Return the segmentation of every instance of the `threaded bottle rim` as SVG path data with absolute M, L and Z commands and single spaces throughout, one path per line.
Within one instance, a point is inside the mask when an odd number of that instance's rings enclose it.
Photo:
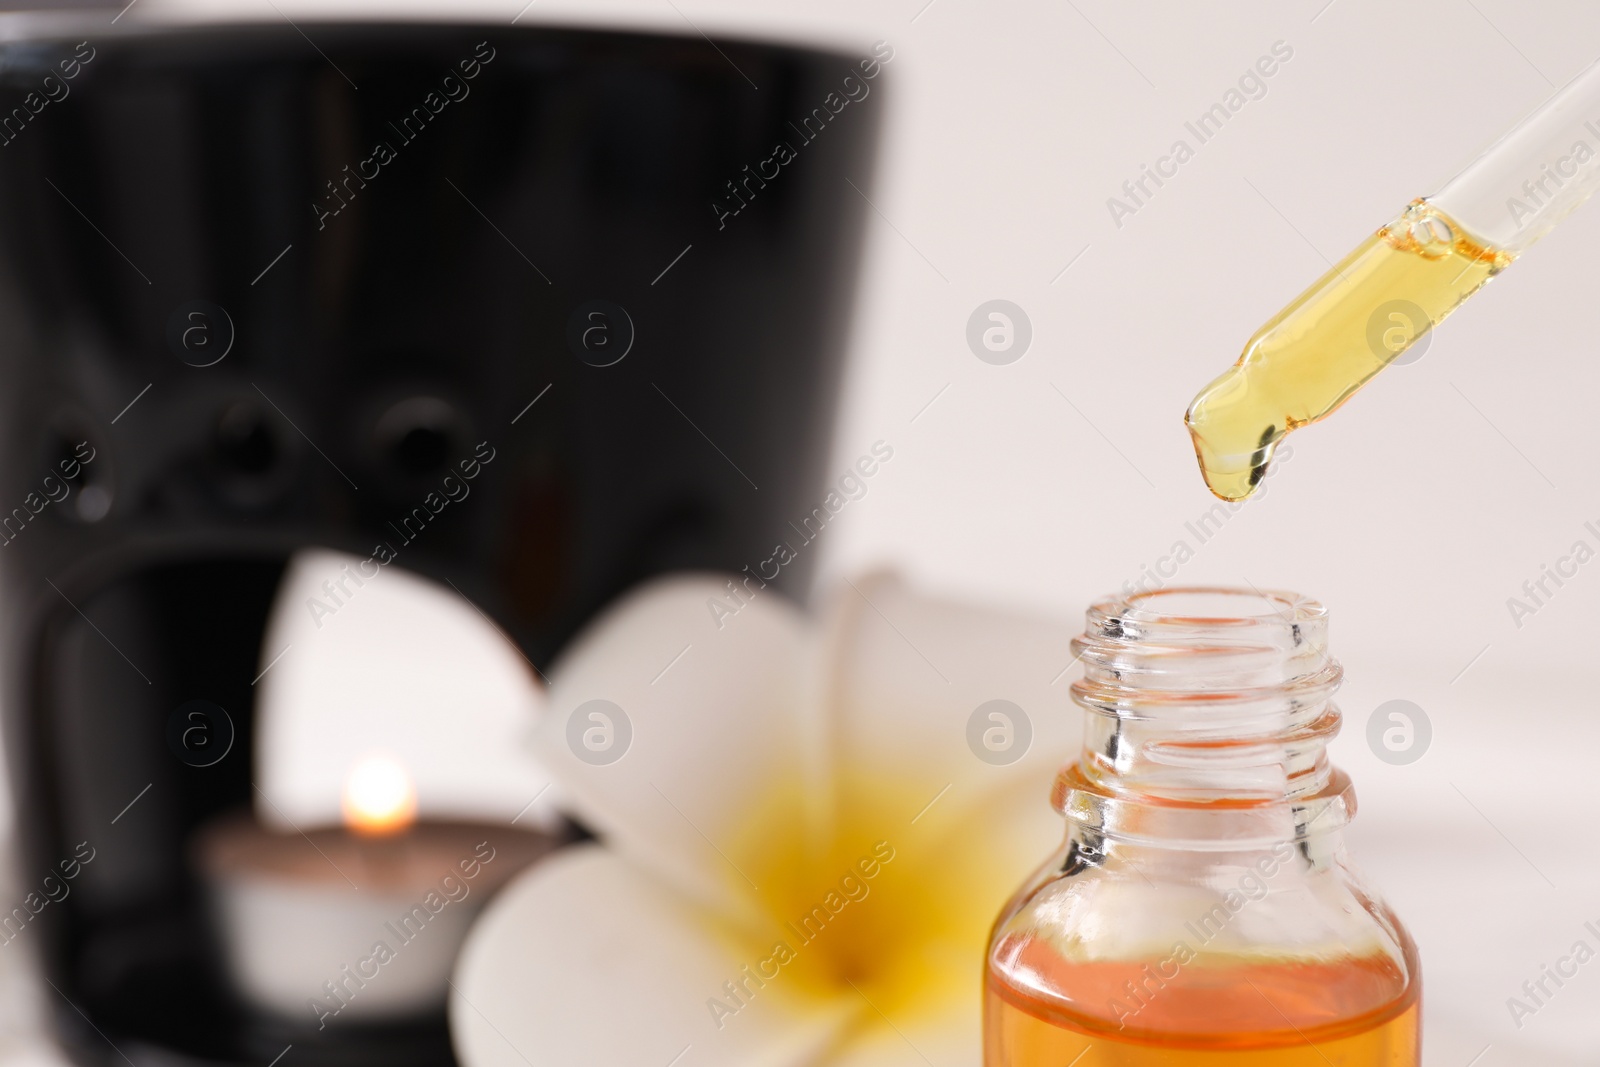
M 1291 840 L 1341 827 L 1353 811 L 1354 799 L 1346 778 L 1332 769 L 1325 752 L 1342 719 L 1332 699 L 1343 671 L 1327 650 L 1327 609 L 1316 600 L 1289 592 L 1194 585 L 1105 598 L 1089 607 L 1085 633 L 1073 641 L 1085 673 L 1072 687 L 1073 700 L 1087 711 L 1083 754 L 1057 779 L 1056 804 L 1069 818 L 1090 824 L 1098 834 L 1151 840 L 1173 837 L 1192 847 L 1207 840 L 1238 843 L 1241 838 Z

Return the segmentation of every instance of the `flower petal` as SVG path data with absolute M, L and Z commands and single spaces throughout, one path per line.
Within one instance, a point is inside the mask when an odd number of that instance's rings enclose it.
M 1071 661 L 1070 640 L 1082 629 L 1080 624 L 918 595 L 893 575 L 878 574 L 846 582 L 835 595 L 827 621 L 826 652 L 831 678 L 830 760 L 843 791 L 835 803 L 843 810 L 858 802 L 861 788 L 879 789 L 888 781 L 908 791 L 908 819 L 929 804 L 922 818 L 940 821 L 957 817 L 961 808 L 984 804 L 987 795 L 1031 782 L 1043 808 L 1055 770 L 1077 757 L 1082 741 L 1082 713 L 1070 703 L 1067 676 Z
M 983 1062 L 981 1027 L 970 1024 L 982 1014 L 976 1007 L 969 1017 L 946 1016 L 942 1018 L 925 1015 L 913 1022 L 894 1020 L 892 1027 L 880 1016 L 878 1026 L 863 1029 L 827 1060 L 827 1067 L 976 1067 Z
M 763 960 L 767 952 L 726 938 L 698 909 L 654 883 L 647 873 L 598 845 L 572 848 L 522 875 L 496 897 L 472 929 L 457 966 L 449 1010 L 453 1041 L 463 1067 L 538 1067 L 575 1064 L 692 1064 L 696 1067 L 782 1067 L 813 1062 L 836 1039 L 856 1006 L 791 995 L 779 977 L 759 987 L 748 983 L 742 1005 L 723 988 Z M 730 1011 L 714 1015 L 709 1005 L 715 1000 Z
M 805 627 L 800 611 L 771 591 L 755 591 L 742 601 L 730 595 L 726 577 L 676 576 L 638 587 L 589 626 L 553 669 L 549 707 L 536 732 L 537 754 L 562 784 L 578 816 L 615 848 L 695 900 L 751 929 L 771 929 L 755 904 L 755 871 L 766 833 L 799 833 L 806 789 L 800 788 Z

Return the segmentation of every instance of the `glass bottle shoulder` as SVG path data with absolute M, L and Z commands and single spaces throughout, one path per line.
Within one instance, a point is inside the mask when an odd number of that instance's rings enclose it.
M 1281 1010 L 1301 1029 L 1403 1009 L 1415 1000 L 1419 976 L 1415 947 L 1397 920 L 1332 842 L 1281 843 L 1271 848 L 1224 854 L 1100 848 L 1071 840 L 1018 891 L 995 925 L 988 962 L 991 980 L 1042 1009 L 1125 1029 L 1130 1023 L 1161 1032 L 1199 1025 L 1244 1031 L 1282 1026 Z M 1253 981 L 1274 992 L 1275 1002 L 1236 995 Z

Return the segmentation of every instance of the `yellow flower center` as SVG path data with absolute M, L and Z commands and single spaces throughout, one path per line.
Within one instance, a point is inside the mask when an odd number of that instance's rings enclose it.
M 767 929 L 729 933 L 749 970 L 730 976 L 743 999 L 790 997 L 858 1006 L 863 1026 L 929 1012 L 979 1011 L 984 956 L 989 930 L 1006 896 L 1027 872 L 999 859 L 991 844 L 996 814 L 1019 802 L 1047 803 L 1046 785 L 1010 791 L 1004 802 L 978 806 L 936 781 L 897 781 L 866 772 L 835 774 L 827 790 L 807 789 L 790 782 L 773 787 L 757 804 L 727 851 L 730 885 L 759 902 Z

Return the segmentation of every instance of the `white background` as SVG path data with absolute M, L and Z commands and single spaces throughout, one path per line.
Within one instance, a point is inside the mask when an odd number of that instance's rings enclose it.
M 881 437 L 896 454 L 822 539 L 823 569 L 829 576 L 890 563 L 927 588 L 1069 616 L 1160 558 L 1213 503 L 1199 479 L 1181 416 L 1193 393 L 1227 366 L 1259 325 L 1410 199 L 1434 190 L 1483 145 L 1600 54 L 1600 9 L 1574 2 L 1309 0 L 1208 5 L 1100 0 L 775 0 L 570 3 L 536 0 L 518 23 L 579 20 L 826 41 L 854 52 L 886 39 L 896 55 L 868 106 L 884 107 L 885 149 L 871 196 L 862 288 L 834 462 L 839 472 Z M 1335 647 L 1345 662 L 1347 730 L 1333 754 L 1355 777 L 1366 804 L 1350 838 L 1357 857 L 1414 930 L 1425 952 L 1429 1067 L 1600 1064 L 1600 961 L 1592 962 L 1518 1031 L 1504 1002 L 1570 946 L 1600 914 L 1593 765 L 1600 750 L 1591 656 L 1600 562 L 1591 563 L 1518 629 L 1506 605 L 1528 580 L 1600 522 L 1596 270 L 1600 206 L 1582 210 L 1440 329 L 1420 362 L 1387 371 L 1330 421 L 1293 437 L 1294 459 L 1182 571 L 1178 580 L 1295 588 L 1330 604 Z M 1295 52 L 1252 101 L 1132 218 L 1114 226 L 1105 201 L 1159 156 L 1257 60 L 1281 39 Z M 1433 749 L 1412 767 L 1386 766 L 1367 751 L 1363 728 L 1374 707 L 1396 697 L 1418 702 L 1434 723 Z M 1032 348 L 1009 367 L 979 362 L 964 341 L 968 314 L 993 297 L 1021 304 L 1033 322 Z M 482 1 L 450 11 L 510 22 L 524 0 Z M 139 18 L 221 8 L 140 0 Z M 359 11 L 439 13 L 439 8 L 388 3 Z M 329 6 L 278 4 L 297 18 Z M 279 18 L 268 4 L 226 11 Z

